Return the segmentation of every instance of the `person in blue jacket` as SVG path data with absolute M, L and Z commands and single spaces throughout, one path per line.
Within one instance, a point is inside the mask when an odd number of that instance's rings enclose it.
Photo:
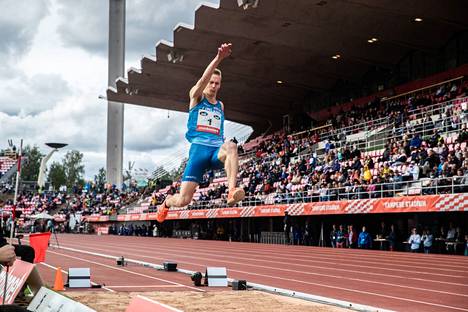
M 371 248 L 371 244 L 372 240 L 371 235 L 367 232 L 366 231 L 366 227 L 364 226 L 362 227 L 362 231 L 359 235 L 358 240 L 358 248 L 367 249 Z

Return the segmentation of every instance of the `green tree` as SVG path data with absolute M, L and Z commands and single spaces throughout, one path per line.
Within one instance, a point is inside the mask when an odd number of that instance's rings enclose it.
M 60 186 L 65 185 L 67 180 L 66 178 L 65 171 L 63 165 L 59 163 L 54 161 L 51 165 L 49 171 L 48 177 L 48 181 L 53 187 L 53 188 L 57 190 Z
M 35 144 L 32 148 L 29 144 L 23 150 L 23 156 L 27 157 L 27 161 L 21 170 L 21 177 L 23 181 L 37 181 L 38 177 L 41 160 L 44 155 L 40 152 L 39 148 Z
M 104 185 L 106 182 L 106 171 L 102 166 L 99 170 L 98 174 L 94 176 L 94 180 L 99 191 L 104 189 Z
M 66 184 L 69 191 L 75 185 L 79 185 L 84 186 L 84 181 L 83 177 L 84 173 L 84 166 L 82 163 L 83 158 L 83 154 L 76 150 L 72 150 L 67 152 L 62 162 L 66 178 Z

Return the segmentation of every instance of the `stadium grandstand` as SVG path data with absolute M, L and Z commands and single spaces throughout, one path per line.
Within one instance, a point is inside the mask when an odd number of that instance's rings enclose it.
M 170 209 L 165 222 L 158 222 L 158 209 L 168 196 L 180 192 L 181 176 L 169 180 L 167 168 L 183 167 L 187 154 L 186 149 L 174 150 L 149 171 L 140 169 L 140 179 L 148 179 L 147 186 L 131 183 L 125 187 L 94 181 L 68 189 L 39 191 L 20 189 L 14 205 L 13 177 L 17 170 L 17 152 L 6 150 L 0 154 L 0 197 L 3 220 L 18 212 L 19 227 L 24 233 L 50 232 L 59 234 L 48 257 L 74 265 L 101 266 L 98 277 L 112 281 L 105 291 L 178 288 L 206 292 L 193 279 L 208 266 L 228 267 L 231 286 L 248 276 L 250 288 L 361 311 L 467 311 L 468 199 L 468 6 L 467 1 L 350 1 L 220 0 L 219 5 L 203 4 L 196 9 L 194 25 L 177 24 L 173 32 L 173 41 L 160 40 L 156 45 L 156 56 L 141 58 L 141 68 L 131 68 L 107 88 L 107 101 L 182 112 L 188 112 L 187 94 L 221 43 L 232 42 L 232 55 L 222 63 L 223 86 L 219 96 L 225 104 L 226 120 L 239 124 L 225 140 L 237 143 L 239 158 L 238 184 L 245 192 L 245 198 L 233 206 L 228 205 L 228 179 L 225 170 L 212 170 L 205 173 L 189 205 Z M 166 261 L 162 267 L 153 263 L 173 258 L 184 268 L 178 271 L 190 275 L 195 287 L 169 275 Z M 52 220 L 33 220 L 38 213 L 50 213 Z M 147 268 L 155 268 L 167 275 L 156 277 Z M 133 279 L 151 279 L 133 286 Z M 282 311 L 297 311 L 287 305 Z M 123 274 L 134 274 L 123 282 Z
M 71 195 L 61 192 L 38 194 L 27 192 L 21 195 L 17 208 L 27 215 L 45 211 L 56 213 L 57 221 L 70 220 L 70 213 L 82 215 L 87 221 L 86 232 L 108 228 L 112 234 L 131 227 L 159 228 L 158 235 L 257 242 L 268 242 L 334 246 L 329 236 L 333 224 L 352 225 L 357 233 L 364 224 L 373 237 L 381 239 L 380 223 L 397 226 L 399 249 L 409 249 L 404 243 L 413 226 L 431 231 L 442 239 L 449 224 L 455 222 L 461 230 L 457 235 L 461 241 L 467 226 L 465 198 L 468 187 L 467 155 L 468 97 L 467 32 L 456 12 L 449 6 L 432 7 L 429 20 L 416 21 L 416 9 L 391 5 L 379 7 L 346 3 L 347 9 L 331 17 L 327 15 L 336 4 L 325 2 L 314 4 L 301 2 L 291 5 L 281 1 L 243 9 L 228 1 L 221 1 L 220 6 L 202 5 L 195 11 L 195 26 L 176 25 L 173 44 L 162 40 L 156 45 L 156 59 L 143 57 L 140 69 L 129 69 L 127 78 L 118 79 L 116 88 L 108 88 L 108 100 L 186 112 L 186 92 L 209 56 L 208 46 L 216 46 L 220 40 L 232 41 L 236 51 L 223 67 L 223 99 L 227 104 L 226 115 L 230 120 L 252 126 L 253 135 L 234 129 L 239 146 L 240 157 L 238 181 L 248 196 L 235 207 L 226 207 L 227 179 L 224 171 L 207 172 L 190 205 L 181 209 L 172 209 L 166 222 L 160 225 L 155 221 L 157 208 L 168 194 L 176 194 L 181 181 L 162 181 L 163 169 L 177 166 L 186 156 L 186 150 L 176 150 L 160 163 L 147 188 L 132 187 L 125 191 L 110 186 L 106 189 L 93 183 Z M 11 151 L 0 158 L 0 178 L 9 176 L 2 180 L 2 191 L 11 193 L 15 159 Z M 350 25 L 346 33 L 339 32 L 335 25 L 346 17 L 360 14 L 375 16 L 363 25 Z M 317 20 L 304 22 L 303 10 L 311 10 L 317 13 Z M 396 34 L 387 20 L 396 18 L 401 22 L 400 34 Z M 289 212 L 288 233 L 284 233 L 284 213 Z M 365 34 L 364 30 L 378 27 L 380 34 Z M 311 40 L 326 33 L 329 41 Z M 12 210 L 11 200 L 2 208 L 6 213 Z M 336 48 L 335 41 L 347 42 L 346 47 Z M 150 83 L 162 75 L 166 78 L 158 84 Z M 265 24 L 259 25 L 254 19 L 265 18 Z M 443 18 L 450 9 L 450 23 Z M 273 37 L 263 37 L 266 32 L 278 34 Z M 228 15 L 231 23 L 221 23 Z M 430 36 L 435 29 L 438 35 L 435 39 Z M 275 14 L 280 11 L 288 12 L 285 16 Z M 179 59 L 169 59 L 175 52 Z M 209 32 L 217 24 L 223 26 Z M 303 40 L 304 32 L 311 38 Z
M 462 230 L 468 228 L 464 201 L 468 182 L 466 169 L 467 103 L 466 25 L 451 7 L 435 3 L 419 5 L 430 13 L 431 19 L 419 19 L 416 7 L 392 4 L 373 5 L 361 3 L 347 3 L 337 12 L 337 3 L 324 1 L 316 3 L 301 1 L 294 4 L 280 1 L 240 10 L 234 2 L 221 1 L 219 8 L 204 4 L 195 11 L 195 27 L 175 26 L 173 43 L 161 41 L 156 45 L 156 58 L 142 58 L 141 69 L 130 69 L 127 78 L 118 80 L 115 88 L 110 88 L 106 96 L 113 101 L 182 111 L 186 111 L 186 92 L 202 70 L 209 56 L 209 48 L 224 40 L 232 42 L 237 51 L 223 66 L 223 98 L 228 119 L 253 126 L 254 132 L 250 141 L 240 146 L 241 154 L 239 180 L 248 197 L 235 208 L 226 208 L 226 175 L 222 172 L 206 173 L 207 185 L 201 185 L 188 208 L 171 211 L 168 222 L 160 226 L 164 235 L 268 242 L 273 235 L 278 243 L 294 240 L 297 244 L 333 245 L 328 236 L 333 224 L 353 225 L 358 232 L 364 224 L 376 239 L 381 223 L 398 225 L 401 249 L 413 225 L 421 231 L 429 227 L 434 234 L 454 220 Z M 114 218 L 91 217 L 89 221 L 137 220 L 151 221 L 156 208 L 167 194 L 174 194 L 180 185 L 177 180 Z M 283 233 L 284 211 L 293 216 L 289 237 Z M 360 23 L 347 23 L 358 15 L 368 17 Z M 304 12 L 314 12 L 315 18 L 306 20 Z

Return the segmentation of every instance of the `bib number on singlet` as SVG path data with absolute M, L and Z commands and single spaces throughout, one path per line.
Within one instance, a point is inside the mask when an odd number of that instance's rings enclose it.
M 209 111 L 201 109 L 200 109 L 198 113 L 197 124 L 196 130 L 202 132 L 212 133 L 218 135 L 220 134 L 221 122 L 221 115 L 216 112 Z

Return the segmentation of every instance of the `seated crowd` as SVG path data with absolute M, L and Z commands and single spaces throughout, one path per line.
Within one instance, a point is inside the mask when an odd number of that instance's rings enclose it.
M 350 112 L 336 117 L 337 122 L 331 123 L 338 133 L 324 144 L 324 153 L 320 155 L 311 151 L 313 145 L 321 141 L 319 132 L 310 131 L 300 136 L 281 134 L 274 135 L 254 146 L 254 156 L 242 158 L 239 172 L 241 183 L 245 190 L 247 198 L 242 205 L 285 203 L 390 197 L 401 195 L 419 195 L 468 192 L 468 153 L 467 149 L 468 133 L 468 112 L 466 103 L 457 103 L 449 106 L 445 105 L 431 111 L 424 111 L 425 105 L 436 103 L 466 95 L 467 83 L 462 86 L 441 86 L 432 94 L 417 96 L 397 101 L 379 102 L 375 101 L 362 109 L 354 109 Z M 387 134 L 387 140 L 382 149 L 366 151 L 362 151 L 358 142 L 346 143 L 346 134 L 343 138 L 338 135 L 342 131 L 335 127 L 371 120 L 380 116 L 386 116 L 392 127 Z M 221 207 L 225 206 L 226 186 L 223 182 L 208 188 L 200 186 L 199 195 L 194 197 L 191 209 Z M 167 193 L 172 194 L 179 184 L 175 184 L 175 188 Z M 414 109 L 420 109 L 417 118 Z M 411 184 L 412 180 L 420 183 Z

